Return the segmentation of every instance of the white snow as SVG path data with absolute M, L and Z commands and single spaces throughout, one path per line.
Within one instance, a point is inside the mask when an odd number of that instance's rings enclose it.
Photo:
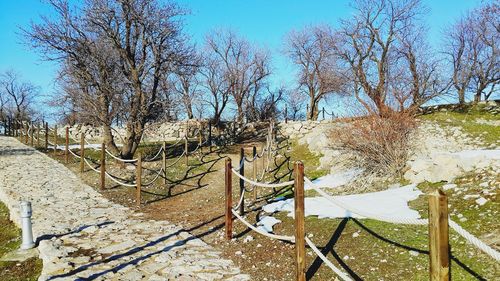
M 484 158 L 494 160 L 500 160 L 500 150 L 496 149 L 497 150 L 466 150 L 458 152 L 453 153 L 451 154 L 456 155 L 463 159 Z
M 87 150 L 88 148 L 95 149 L 101 149 L 102 145 L 103 144 L 85 144 L 84 148 L 85 147 Z M 71 144 L 67 147 L 71 150 L 76 149 L 80 149 L 80 144 Z M 57 145 L 56 149 L 59 150 L 65 150 L 67 146 L 63 145 Z M 49 144 L 48 147 L 48 148 L 53 149 L 54 146 Z M 123 145 L 120 144 L 115 144 L 119 147 Z
M 455 189 L 457 186 L 457 184 L 446 184 L 442 186 L 443 191 L 444 190 Z
M 417 219 L 421 217 L 418 212 L 409 208 L 408 202 L 417 198 L 423 193 L 414 185 L 408 185 L 398 188 L 389 189 L 384 191 L 360 194 L 356 194 L 343 196 L 334 196 L 338 199 L 342 201 L 346 204 L 354 206 L 361 211 L 367 212 L 383 216 L 395 216 L 403 218 L 408 218 Z M 347 217 L 364 218 L 335 205 L 323 197 L 309 197 L 305 199 L 305 216 L 317 216 L 320 218 L 340 218 Z M 288 216 L 293 217 L 294 211 L 294 199 L 288 199 L 282 201 L 270 203 L 264 206 L 263 210 L 268 213 L 272 213 L 282 211 L 288 212 Z
M 281 223 L 281 221 L 271 216 L 265 216 L 261 218 L 257 224 L 257 229 L 259 229 L 268 233 L 273 232 L 273 226 L 278 223 Z
M 475 202 L 479 205 L 481 206 L 485 204 L 488 200 L 483 197 L 479 197 Z
M 349 169 L 344 171 L 333 174 L 330 174 L 319 178 L 312 181 L 314 184 L 323 188 L 332 188 L 341 186 L 346 184 L 352 181 L 364 171 L 361 169 Z M 312 189 L 308 183 L 305 183 L 304 189 L 307 190 Z

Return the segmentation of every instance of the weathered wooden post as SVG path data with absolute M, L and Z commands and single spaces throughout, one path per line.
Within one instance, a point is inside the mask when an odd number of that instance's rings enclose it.
M 212 125 L 210 120 L 209 119 L 208 126 L 208 136 L 209 150 L 210 154 L 212 151 Z
M 198 131 L 199 135 L 198 133 L 199 141 L 199 145 L 203 144 L 202 143 L 202 128 L 203 128 L 200 122 L 199 129 L 199 133 Z
M 140 207 L 141 201 L 141 195 L 142 181 L 141 183 L 142 175 L 142 156 L 140 152 L 139 152 L 137 158 L 136 178 L 136 203 L 138 207 Z
M 163 141 L 162 149 L 163 147 L 162 155 L 162 159 L 163 177 L 163 181 L 166 186 L 167 183 L 167 173 L 166 169 L 167 163 L 166 165 L 167 154 L 166 147 L 167 149 L 166 141 Z
M 83 132 L 81 132 L 80 137 L 80 172 L 83 173 L 84 171 L 84 166 L 85 148 L 85 144 L 84 139 L 85 141 L 85 136 Z
M 33 148 L 34 142 L 34 129 L 33 122 L 31 122 L 30 125 L 31 130 L 29 131 L 31 132 L 30 137 L 30 144 Z
M 24 141 L 27 146 L 29 142 L 29 125 L 28 121 L 26 121 L 23 126 L 24 128 Z
M 69 127 L 67 126 L 65 130 L 65 160 L 67 164 L 69 161 Z
M 257 151 L 256 146 L 253 146 L 252 157 L 253 155 L 253 164 L 252 162 L 253 168 L 253 180 L 256 181 L 257 181 Z M 254 202 L 257 200 L 257 186 L 254 186 L 253 196 Z
M 232 182 L 232 170 L 231 159 L 228 157 L 225 162 L 225 235 L 227 240 L 231 240 L 232 238 Z
M 289 122 L 288 121 L 287 108 L 287 106 L 285 106 L 285 111 L 284 118 L 285 116 L 284 120 L 285 118 L 285 123 Z
M 48 126 L 48 122 L 45 122 L 45 150 L 49 149 L 48 148 L 48 137 L 49 131 Z
M 101 190 L 104 190 L 105 188 L 105 182 L 106 164 L 106 155 L 105 150 L 106 152 L 106 146 L 104 142 L 102 142 L 101 149 L 101 153 L 100 158 L 101 156 L 100 163 L 100 174 Z
M 244 176 L 245 162 L 244 148 L 242 146 L 240 149 L 240 168 L 239 173 L 243 176 Z M 241 178 L 239 179 L 240 199 L 242 195 L 243 197 L 244 195 L 245 189 L 244 185 L 245 183 L 243 179 Z M 240 205 L 239 210 L 239 214 L 242 215 L 244 214 L 244 199 L 243 201 Z
M 184 150 L 185 152 L 185 165 L 187 166 L 189 165 L 188 160 L 189 162 L 188 158 L 189 156 L 188 145 L 188 138 L 186 133 L 185 140 Z
M 55 125 L 54 128 L 54 156 L 56 156 L 57 146 L 57 125 Z
M 325 120 L 325 109 L 323 106 L 322 113 L 323 120 Z
M 294 192 L 295 220 L 295 235 L 296 269 L 296 281 L 306 281 L 305 271 L 306 273 L 305 252 L 305 236 L 304 213 L 304 167 L 302 162 L 297 161 L 294 166 Z
M 307 104 L 306 107 L 306 118 L 305 116 L 306 120 L 308 120 L 309 114 L 309 104 Z
M 41 123 L 37 122 L 37 145 L 39 148 L 40 144 L 40 124 Z
M 449 243 L 448 214 L 448 206 L 446 194 L 438 189 L 429 194 L 429 242 L 430 274 L 430 281 L 446 281 L 451 280 L 450 270 Z
M 267 152 L 263 151 L 267 148 L 267 146 L 265 143 L 264 146 L 263 144 L 261 148 L 262 154 L 262 168 L 264 172 L 266 172 L 265 170 L 266 168 L 266 164 L 265 166 L 266 162 Z

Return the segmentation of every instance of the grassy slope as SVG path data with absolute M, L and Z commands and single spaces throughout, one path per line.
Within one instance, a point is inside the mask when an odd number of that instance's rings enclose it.
M 42 265 L 42 261 L 36 258 L 32 258 L 22 262 L 10 262 L 0 261 L 0 280 L 8 281 L 21 280 L 37 280 L 41 272 Z M 20 231 L 9 219 L 9 211 L 4 204 L 0 203 L 0 257 L 9 252 L 19 248 L 21 242 L 20 239 Z
M 500 115 L 495 115 L 483 110 L 481 105 L 470 108 L 464 112 L 453 112 L 449 111 L 445 112 L 437 112 L 419 117 L 423 120 L 433 121 L 443 126 L 448 126 L 459 127 L 466 133 L 474 137 L 478 137 L 486 144 L 499 144 L 500 136 L 500 131 L 498 127 L 491 125 L 478 123 L 477 120 L 497 121 L 500 120 Z
M 428 255 L 427 226 L 396 225 L 367 219 L 357 221 L 349 220 L 343 222 L 339 219 L 321 219 L 309 216 L 306 220 L 306 232 L 313 235 L 311 239 L 319 246 L 327 245 L 336 236 L 337 240 L 328 256 L 336 265 L 340 265 L 339 260 L 363 280 L 428 280 Z M 486 180 L 498 185 L 500 181 L 500 177 L 487 171 L 481 174 L 470 174 L 454 181 L 459 187 L 455 190 L 448 190 L 451 217 L 470 232 L 484 240 L 484 234 L 492 233 L 499 228 L 495 219 L 498 215 L 500 205 L 496 195 L 481 195 L 490 200 L 482 206 L 475 204 L 473 199 L 465 200 L 463 196 L 481 194 L 483 188 L 478 185 Z M 454 258 L 452 262 L 452 280 L 496 279 L 500 273 L 500 265 L 450 230 L 450 242 Z M 489 120 L 499 120 L 497 116 L 473 109 L 468 113 L 441 112 L 424 116 L 422 119 L 435 121 L 444 125 L 459 126 L 467 133 L 477 137 L 490 144 L 498 141 L 500 131 L 493 126 L 477 124 L 469 121 L 480 119 Z M 295 143 L 291 154 L 314 166 L 318 166 L 320 158 L 309 152 L 306 146 L 300 146 Z M 293 221 L 283 213 L 274 215 L 284 222 L 275 227 L 276 233 L 293 233 Z M 427 197 L 423 195 L 409 203 L 411 207 L 419 211 L 422 217 L 427 217 Z M 324 265 L 314 275 L 313 280 L 327 280 L 334 276 Z M 418 187 L 427 194 L 445 183 L 433 184 L 424 183 Z M 309 269 L 314 260 L 313 256 L 308 256 Z M 325 173 L 320 171 L 315 177 L 320 176 Z M 317 172 L 309 170 L 306 174 Z

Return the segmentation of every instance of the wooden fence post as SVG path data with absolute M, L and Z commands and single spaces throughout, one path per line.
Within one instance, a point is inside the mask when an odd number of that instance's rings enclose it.
M 253 146 L 253 150 L 252 154 L 253 158 L 253 180 L 256 181 L 257 181 L 257 150 L 256 146 Z M 257 200 L 257 186 L 254 186 L 253 196 L 254 202 Z
M 322 113 L 323 120 L 325 120 L 325 109 L 323 106 Z
M 295 214 L 295 235 L 296 269 L 296 281 L 305 281 L 305 265 L 306 267 L 305 258 L 305 237 L 304 214 L 304 167 L 302 162 L 299 161 L 294 164 L 294 190 L 295 194 L 294 198 Z
M 67 126 L 65 130 L 65 158 L 67 164 L 69 161 L 69 127 Z
M 285 107 L 285 123 L 289 122 L 288 121 L 287 108 L 287 106 L 285 106 Z
M 103 141 L 101 148 L 101 161 L 100 166 L 101 164 L 100 170 L 100 174 L 101 190 L 103 190 L 105 189 L 105 185 L 106 161 L 106 155 L 105 150 L 106 152 L 106 146 L 104 142 Z
M 199 145 L 203 144 L 202 143 L 202 126 L 200 122 L 199 131 Z
M 211 154 L 212 150 L 212 125 L 210 120 L 208 123 L 208 137 L 209 151 Z
M 54 156 L 56 156 L 57 146 L 57 125 L 55 125 L 54 128 Z
M 140 207 L 141 201 L 141 195 L 142 181 L 141 183 L 142 175 L 142 156 L 140 152 L 139 151 L 137 158 L 136 179 L 136 203 L 138 207 Z
M 225 162 L 225 235 L 227 240 L 231 240 L 232 238 L 232 182 L 232 170 L 231 159 L 228 157 Z
M 243 176 L 244 176 L 245 162 L 244 148 L 242 146 L 240 149 L 240 168 L 239 173 Z M 241 178 L 240 177 L 239 182 L 240 194 L 239 192 L 240 197 L 241 199 L 241 197 L 245 191 L 245 187 L 244 185 L 245 183 L 243 179 Z M 240 216 L 244 214 L 244 199 L 243 201 L 240 205 L 239 212 Z
M 37 122 L 37 145 L 39 148 L 40 144 L 40 124 L 41 123 Z
M 30 139 L 30 144 L 33 148 L 34 144 L 34 129 L 33 122 L 31 122 L 30 125 L 31 130 L 29 131 L 31 132 Z
M 448 213 L 448 206 L 446 194 L 438 189 L 429 194 L 429 242 L 430 274 L 430 281 L 446 281 L 450 280 L 450 268 L 449 245 Z
M 162 149 L 163 147 L 162 156 L 162 161 L 163 175 L 164 177 L 163 180 L 165 186 L 167 183 L 167 173 L 166 169 L 167 163 L 166 165 L 167 154 L 166 147 L 167 149 L 166 141 L 163 141 L 163 144 Z
M 80 141 L 80 172 L 83 173 L 84 171 L 84 166 L 85 148 L 85 144 L 84 142 L 85 136 L 83 132 L 81 132 Z
M 48 137 L 49 131 L 48 126 L 48 122 L 45 122 L 45 150 L 49 149 L 48 148 Z
M 26 121 L 23 127 L 24 127 L 24 141 L 27 146 L 29 142 L 29 125 L 28 121 Z
M 185 141 L 184 149 L 185 153 L 185 163 L 187 167 L 189 165 L 188 161 L 189 161 L 188 159 L 189 155 L 188 155 L 189 153 L 188 148 L 189 150 L 188 141 L 187 133 L 186 132 Z

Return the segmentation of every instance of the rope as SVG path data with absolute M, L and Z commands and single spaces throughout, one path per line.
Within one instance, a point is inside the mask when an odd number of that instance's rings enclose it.
M 262 187 L 276 188 L 288 186 L 294 184 L 294 180 L 275 184 L 266 183 L 262 183 L 251 180 L 238 173 L 235 169 L 232 169 L 233 173 L 241 179 L 251 184 L 252 185 Z
M 493 258 L 497 261 L 499 261 L 500 259 L 500 253 L 483 242 L 476 237 L 471 234 L 451 219 L 448 219 L 449 226 L 470 243 L 478 248 Z
M 167 146 L 166 147 L 166 148 L 170 148 L 175 146 L 180 143 L 183 139 L 184 138 L 180 138 L 177 142 L 171 145 Z
M 244 160 L 242 158 L 239 163 L 239 166 L 237 168 L 235 167 L 232 168 L 233 170 L 240 171 L 244 164 Z
M 145 183 L 141 185 L 143 186 L 148 186 L 154 183 L 158 178 L 161 174 L 163 170 L 163 168 L 161 168 L 158 172 L 156 176 L 155 176 L 153 180 L 152 179 L 149 183 Z
M 353 280 L 346 274 L 338 268 L 326 258 L 323 254 L 308 237 L 304 237 L 306 242 L 309 246 L 327 266 L 331 269 L 343 280 Z
M 98 173 L 100 173 L 100 170 L 98 170 L 93 167 L 92 166 L 87 160 L 85 157 L 83 159 L 88 166 L 94 171 Z
M 75 153 L 70 149 L 67 150 L 75 157 L 79 159 L 81 158 L 81 156 L 76 154 L 77 153 Z
M 293 243 L 295 240 L 296 239 L 292 236 L 279 235 L 268 233 L 257 228 L 242 218 L 235 210 L 231 209 L 232 212 L 241 222 L 254 231 L 262 235 L 270 238 L 284 241 L 288 241 Z
M 108 176 L 111 180 L 120 185 L 126 186 L 129 187 L 136 187 L 136 183 L 130 184 L 124 182 L 118 181 L 120 180 L 114 179 L 116 178 L 107 172 L 105 172 L 105 175 Z
M 150 162 L 156 160 L 156 159 L 160 154 L 163 150 L 163 147 L 160 147 L 160 148 L 156 154 L 156 155 L 149 159 L 143 159 L 143 161 Z
M 119 161 L 127 163 L 135 162 L 138 160 L 136 159 L 123 159 L 116 156 L 111 153 L 106 149 L 105 148 L 105 152 L 113 158 Z
M 235 209 L 239 209 L 239 208 L 244 200 L 244 196 L 245 192 L 242 192 L 241 197 L 240 195 L 240 199 L 236 207 L 233 208 Z
M 176 164 L 178 161 L 179 163 L 179 161 L 185 154 L 185 150 L 174 162 L 166 166 L 166 168 L 169 168 Z
M 339 200 L 329 195 L 319 188 L 307 178 L 305 178 L 305 181 L 312 186 L 313 189 L 332 203 L 350 212 L 369 218 L 390 223 L 402 224 L 419 225 L 428 225 L 428 219 L 415 219 L 396 217 L 390 217 L 378 215 L 367 212 L 351 207 Z M 476 237 L 471 234 L 464 229 L 455 222 L 449 219 L 449 226 L 470 243 L 478 248 L 493 258 L 498 261 L 500 260 L 500 253 L 483 242 Z

